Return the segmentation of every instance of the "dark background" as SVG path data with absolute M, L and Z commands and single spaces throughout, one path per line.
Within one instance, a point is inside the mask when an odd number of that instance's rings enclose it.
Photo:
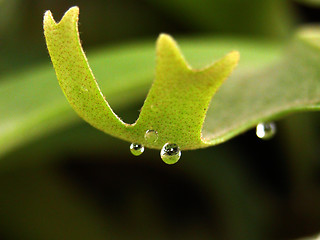
M 6 156 L 0 169 L 0 239 L 256 239 L 293 239 L 320 233 L 320 182 L 319 137 L 320 133 L 318 112 L 294 115 L 277 122 L 278 133 L 271 141 L 263 141 L 257 138 L 252 130 L 226 143 L 203 150 L 183 152 L 181 161 L 172 167 L 161 163 L 158 151 L 147 151 L 139 159 L 129 155 L 128 144 L 100 133 L 83 122 L 35 141 L 17 149 Z M 57 21 L 69 7 L 76 5 L 80 7 L 80 29 L 83 46 L 86 51 L 107 46 L 114 46 L 144 39 L 155 40 L 159 33 L 164 32 L 177 36 L 218 35 L 245 36 L 252 39 L 261 38 L 284 42 L 288 40 L 298 26 L 307 23 L 316 23 L 320 21 L 320 8 L 294 1 L 204 0 L 199 1 L 113 0 L 78 1 L 2 0 L 0 4 L 0 81 L 2 75 L 49 61 L 42 30 L 42 19 L 44 11 L 50 9 Z

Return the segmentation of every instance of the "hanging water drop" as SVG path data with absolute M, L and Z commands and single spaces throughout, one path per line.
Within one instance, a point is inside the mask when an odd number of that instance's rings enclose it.
M 130 146 L 130 149 L 131 153 L 135 156 L 137 156 L 141 155 L 144 151 L 144 146 L 140 144 L 136 143 L 132 143 Z
M 176 144 L 167 143 L 162 147 L 160 155 L 163 161 L 168 164 L 174 164 L 180 159 L 181 153 L 179 146 Z
M 145 140 L 149 143 L 153 143 L 157 141 L 158 139 L 158 135 L 157 131 L 153 130 L 147 130 L 144 136 Z
M 276 131 L 276 127 L 275 123 L 271 122 L 267 122 L 269 123 L 259 123 L 256 128 L 256 135 L 260 138 L 266 140 L 270 139 L 271 138 L 275 135 Z

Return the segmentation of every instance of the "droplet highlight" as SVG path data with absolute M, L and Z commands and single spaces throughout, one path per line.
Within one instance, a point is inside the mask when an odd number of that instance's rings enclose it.
M 163 161 L 168 164 L 175 164 L 179 160 L 181 156 L 181 152 L 179 147 L 177 144 L 167 143 L 162 147 L 160 154 Z
M 269 122 L 265 123 L 259 123 L 256 128 L 256 135 L 260 138 L 264 140 L 267 140 L 271 138 L 275 135 L 276 131 L 276 126 L 274 122 Z
M 153 130 L 147 130 L 144 136 L 145 140 L 149 143 L 153 143 L 157 141 L 158 139 L 158 135 L 157 131 Z
M 134 156 L 138 156 L 142 154 L 144 151 L 144 146 L 141 144 L 136 143 L 132 143 L 130 146 L 130 150 L 131 152 Z

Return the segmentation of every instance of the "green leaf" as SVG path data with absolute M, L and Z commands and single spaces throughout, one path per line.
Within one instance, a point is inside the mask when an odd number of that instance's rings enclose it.
M 259 122 L 273 119 L 297 111 L 318 109 L 319 94 L 317 94 L 319 74 L 319 49 L 316 45 L 320 35 L 317 28 L 301 31 L 296 37 L 281 59 L 279 44 L 255 39 L 227 38 L 196 38 L 179 41 L 182 50 L 191 65 L 198 68 L 207 64 L 230 50 L 235 49 L 241 51 L 241 60 L 239 66 L 229 79 L 222 86 L 215 96 L 211 104 L 204 124 L 203 135 L 217 137 L 215 144 L 226 140 L 254 126 Z M 2 77 L 0 87 L 0 156 L 24 143 L 80 121 L 72 111 L 65 100 L 59 88 L 52 70 L 48 65 L 45 65 Z M 154 76 L 154 50 L 152 42 L 141 42 L 110 48 L 100 49 L 89 54 L 90 62 L 102 90 L 113 109 L 117 112 L 144 98 Z
M 0 156 L 7 152 L 16 148 L 20 145 L 76 123 L 80 121 L 66 101 L 58 84 L 52 67 L 47 64 L 25 70 L 21 70 L 9 75 L 1 76 L 0 89 Z M 149 41 L 99 49 L 88 55 L 94 71 L 103 92 L 112 107 L 116 112 L 129 107 L 134 103 L 144 99 L 153 79 L 155 62 L 149 59 L 154 59 L 154 44 Z M 242 53 L 242 59 L 239 67 L 235 73 L 235 75 L 253 66 L 256 71 L 275 61 L 279 53 L 279 45 L 272 43 L 254 40 L 223 38 L 199 38 L 179 41 L 190 63 L 194 66 L 200 67 L 221 56 L 230 49 L 239 49 Z M 252 48 L 256 49 L 252 55 Z
M 248 73 L 229 79 L 216 95 L 211 103 L 213 107 L 208 112 L 206 120 L 203 129 L 203 134 L 208 141 L 212 144 L 223 142 L 255 126 L 260 122 L 268 121 L 271 119 L 277 119 L 294 112 L 319 110 L 320 94 L 320 46 L 318 43 L 320 39 L 320 33 L 319 29 L 309 28 L 304 28 L 298 32 L 281 60 L 261 71 Z
M 157 42 L 157 62 L 155 79 L 136 123 L 130 125 L 123 122 L 111 109 L 100 90 L 88 64 L 80 43 L 77 25 L 79 10 L 76 6 L 69 10 L 58 24 L 54 20 L 50 12 L 46 12 L 44 19 L 45 34 L 48 48 L 60 85 L 68 100 L 75 110 L 82 118 L 95 127 L 107 133 L 130 142 L 139 143 L 150 148 L 160 149 L 168 142 L 177 144 L 182 150 L 189 149 L 195 149 L 206 146 L 201 137 L 201 128 L 212 96 L 223 82 L 231 73 L 238 62 L 239 58 L 238 52 L 232 52 L 217 62 L 201 70 L 194 70 L 186 63 L 173 39 L 169 35 L 161 34 Z M 149 141 L 143 137 L 148 130 L 155 130 L 158 134 L 158 141 Z

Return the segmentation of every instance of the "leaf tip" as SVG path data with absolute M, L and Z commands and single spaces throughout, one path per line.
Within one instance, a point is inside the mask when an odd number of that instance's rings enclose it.
M 222 58 L 216 62 L 202 69 L 196 71 L 200 73 L 208 73 L 208 72 L 214 75 L 219 74 L 221 77 L 221 74 L 224 75 L 223 79 L 228 77 L 237 66 L 240 60 L 240 53 L 237 51 L 232 51 L 230 52 Z
M 227 62 L 229 63 L 230 67 L 231 67 L 235 68 L 238 64 L 240 60 L 240 55 L 239 51 L 232 51 L 225 56 Z
M 240 58 L 240 52 L 235 50 L 236 51 L 232 51 L 227 55 L 230 55 L 231 59 L 232 58 L 237 62 L 239 62 Z
M 177 43 L 175 41 L 169 34 L 161 33 L 158 38 L 156 43 L 157 49 L 158 51 L 162 51 L 162 49 L 173 49 L 177 48 Z
M 50 10 L 47 10 L 44 15 L 43 24 L 45 31 L 47 27 L 56 25 L 56 23 L 54 19 Z
M 62 18 L 60 22 L 58 23 L 67 22 L 76 22 L 78 21 L 79 11 L 79 7 L 75 6 L 70 8 L 69 8 Z
M 78 16 L 79 14 L 79 8 L 78 6 L 74 6 L 70 8 L 69 9 L 64 15 L 63 18 L 67 18 L 69 17 L 73 18 Z
M 44 15 L 44 21 L 43 19 L 44 28 L 46 29 L 47 27 L 57 25 L 64 21 L 69 21 L 74 22 L 78 20 L 79 11 L 79 7 L 75 6 L 73 7 L 71 7 L 64 15 L 60 21 L 60 22 L 57 23 L 54 19 L 51 11 L 49 10 L 46 11 Z
M 190 68 L 184 58 L 182 53 L 179 48 L 178 44 L 176 42 L 169 34 L 161 33 L 158 38 L 157 41 L 156 45 L 156 49 L 158 60 L 158 65 L 162 65 L 159 63 L 161 62 L 168 65 L 174 64 L 177 68 L 179 66 L 180 68 L 189 70 Z
M 175 42 L 173 38 L 168 34 L 164 33 L 160 33 L 162 34 L 159 34 L 158 41 L 158 43 L 163 43 L 171 41 L 171 42 Z

